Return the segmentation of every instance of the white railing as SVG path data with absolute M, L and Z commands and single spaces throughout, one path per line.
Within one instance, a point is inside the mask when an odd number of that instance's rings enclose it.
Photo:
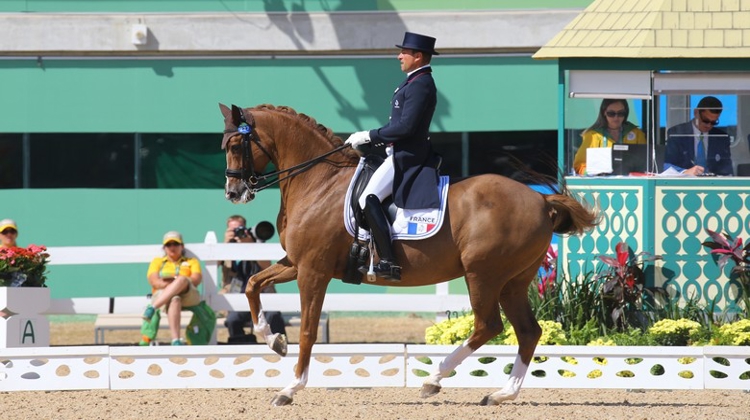
M 205 264 L 204 281 L 204 298 L 214 310 L 248 311 L 247 299 L 241 294 L 218 294 L 217 286 L 219 262 L 226 260 L 279 260 L 286 254 L 278 243 L 237 244 L 217 243 L 215 232 L 209 231 L 203 243 L 186 243 L 186 253 L 197 258 Z M 462 311 L 471 308 L 466 294 L 454 295 L 448 294 L 448 284 L 437 285 L 436 294 L 382 294 L 360 293 L 328 293 L 322 311 L 431 312 Z M 75 265 L 129 263 L 147 263 L 162 252 L 160 245 L 126 245 L 122 246 L 89 246 L 49 247 L 50 265 Z M 125 314 L 140 313 L 148 302 L 145 295 L 132 297 L 66 298 L 54 299 L 45 314 L 97 314 L 118 313 Z M 287 312 L 298 312 L 300 307 L 299 293 L 277 293 L 262 295 L 264 308 Z
M 165 346 L 14 348 L 4 349 L 0 357 L 0 391 L 101 389 L 260 388 L 282 388 L 292 382 L 299 349 L 299 345 L 290 345 L 287 357 L 281 358 L 264 346 Z M 750 390 L 750 347 L 604 347 L 582 346 L 538 346 L 523 387 L 568 389 L 587 388 L 647 389 L 729 389 Z M 318 344 L 313 349 L 308 386 L 348 388 L 363 387 L 420 387 L 425 378 L 456 347 L 392 344 Z M 509 364 L 515 363 L 516 346 L 492 346 L 482 347 L 456 368 L 455 375 L 444 379 L 441 384 L 447 388 L 479 387 L 484 388 L 499 388 L 508 380 Z

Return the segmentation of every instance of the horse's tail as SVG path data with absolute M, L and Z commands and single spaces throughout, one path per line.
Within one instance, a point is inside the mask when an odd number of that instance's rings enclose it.
M 554 232 L 560 234 L 581 234 L 590 230 L 597 226 L 600 221 L 600 214 L 593 209 L 583 204 L 578 200 L 563 186 L 563 191 L 560 193 L 544 195 L 545 200 L 549 207 L 549 213 L 552 220 Z
M 553 223 L 553 232 L 560 234 L 581 234 L 590 230 L 597 226 L 601 219 L 600 214 L 593 208 L 577 199 L 568 188 L 564 175 L 553 157 L 544 154 L 540 159 L 543 165 L 548 166 L 556 171 L 558 176 L 556 177 L 538 172 L 514 157 L 511 158 L 511 166 L 516 169 L 515 178 L 520 181 L 524 181 L 529 184 L 534 184 L 545 186 L 551 190 L 551 194 L 542 194 L 547 204 L 550 217 Z

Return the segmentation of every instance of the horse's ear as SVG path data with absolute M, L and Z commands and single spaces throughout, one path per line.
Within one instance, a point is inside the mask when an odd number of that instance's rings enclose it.
M 232 105 L 231 113 L 232 117 L 232 121 L 233 125 L 238 126 L 240 125 L 241 121 L 241 109 L 235 105 Z
M 231 112 L 229 108 L 225 105 L 221 103 L 219 103 L 219 107 L 224 118 L 226 119 L 230 116 Z

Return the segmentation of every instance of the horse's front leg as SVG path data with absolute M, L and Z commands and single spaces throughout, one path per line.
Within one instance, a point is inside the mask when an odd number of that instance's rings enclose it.
M 287 355 L 287 337 L 283 334 L 277 333 L 273 333 L 264 315 L 260 298 L 260 291 L 269 284 L 278 284 L 294 280 L 297 276 L 297 271 L 289 262 L 286 256 L 283 259 L 251 277 L 246 288 L 246 297 L 247 297 L 253 322 L 254 332 L 261 333 L 266 342 L 273 351 L 282 356 Z
M 295 378 L 290 385 L 278 392 L 272 401 L 272 405 L 277 406 L 288 405 L 292 403 L 295 393 L 305 388 L 308 378 L 312 348 L 317 338 L 317 330 L 327 287 L 333 273 L 321 273 L 321 270 L 309 269 L 300 269 L 300 275 L 298 279 L 298 284 L 300 292 L 301 314 L 301 320 L 298 361 L 295 370 Z

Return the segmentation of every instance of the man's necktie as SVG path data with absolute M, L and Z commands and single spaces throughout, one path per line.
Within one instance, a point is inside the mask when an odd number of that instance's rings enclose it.
M 706 167 L 706 155 L 704 143 L 704 135 L 705 134 L 701 133 L 697 146 L 696 155 L 696 159 L 695 164 L 704 168 Z

